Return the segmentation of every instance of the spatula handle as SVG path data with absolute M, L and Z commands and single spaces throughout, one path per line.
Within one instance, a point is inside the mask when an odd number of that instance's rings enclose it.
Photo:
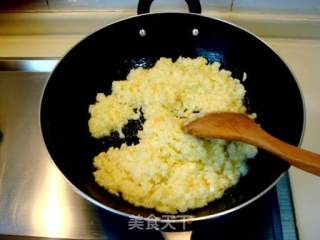
M 249 142 L 285 160 L 292 165 L 296 167 L 317 175 L 320 176 L 320 155 L 306 150 L 304 150 L 289 144 L 278 139 L 269 134 L 262 129 L 260 129 L 260 139 L 256 142 L 253 138 Z

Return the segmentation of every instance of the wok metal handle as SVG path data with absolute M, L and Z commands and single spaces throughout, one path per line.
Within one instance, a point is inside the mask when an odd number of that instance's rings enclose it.
M 137 11 L 138 15 L 139 14 L 149 13 L 150 12 L 150 8 L 153 1 L 154 0 L 139 0 Z M 199 0 L 185 0 L 188 6 L 189 12 L 192 13 L 201 13 L 201 5 Z

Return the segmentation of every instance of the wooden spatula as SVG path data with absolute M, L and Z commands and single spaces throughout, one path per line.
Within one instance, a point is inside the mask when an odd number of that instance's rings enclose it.
M 296 167 L 317 175 L 320 176 L 320 155 L 312 152 L 301 149 L 280 140 L 270 135 L 251 119 L 243 114 L 226 112 L 228 113 L 211 113 L 196 119 L 188 123 L 184 128 L 184 131 L 195 136 L 207 139 L 216 138 L 240 141 L 254 145 L 271 153 L 285 160 L 292 165 Z

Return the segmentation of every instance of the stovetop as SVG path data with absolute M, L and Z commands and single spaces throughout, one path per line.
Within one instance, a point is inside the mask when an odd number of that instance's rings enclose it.
M 39 111 L 41 96 L 50 72 L 58 60 L 14 60 L 0 60 L 0 199 L 0 235 L 13 235 L 13 239 L 23 236 L 64 238 L 81 239 L 163 239 L 160 232 L 150 230 L 128 229 L 128 222 L 119 219 L 85 201 L 73 191 L 50 159 L 41 137 L 39 119 Z M 237 239 L 240 235 L 242 239 L 277 240 L 282 239 L 297 239 L 296 229 L 288 175 L 284 175 L 277 185 L 269 193 L 245 208 L 229 216 L 201 224 L 193 232 L 192 239 L 206 239 L 211 236 L 217 239 Z

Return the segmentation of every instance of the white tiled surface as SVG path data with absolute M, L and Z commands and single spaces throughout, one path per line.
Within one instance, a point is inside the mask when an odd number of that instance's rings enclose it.
M 0 0 L 0 11 L 47 11 L 48 9 L 48 7 L 46 3 L 46 0 Z
M 49 0 L 49 8 L 52 10 L 86 10 L 101 9 L 118 10 L 129 9 L 136 9 L 139 1 L 137 0 L 120 0 L 116 1 L 112 0 Z M 151 11 L 170 10 L 175 10 L 184 11 L 186 8 L 186 4 L 184 0 L 155 0 L 152 4 Z M 228 10 L 230 7 L 232 0 L 202 0 L 201 3 L 203 9 Z
M 234 0 L 233 11 L 245 10 L 272 11 L 288 11 L 306 13 L 304 12 L 316 13 L 320 14 L 320 0 Z
M 49 9 L 54 10 L 97 10 L 108 9 L 112 10 L 131 9 L 136 8 L 138 3 L 138 0 L 116 0 L 118 1 L 112 0 L 50 0 L 48 1 L 49 5 Z
M 320 84 L 320 40 L 311 40 L 269 39 L 268 41 L 275 50 L 277 50 L 282 57 L 287 63 L 295 75 L 299 83 L 304 96 L 306 111 L 306 125 L 304 138 L 302 147 L 309 150 L 320 153 L 320 143 L 319 139 L 320 135 Z M 299 235 L 301 240 L 320 240 L 320 178 L 304 172 L 295 168 L 290 168 L 290 178 L 292 187 L 294 204 Z
M 64 11 L 68 10 L 74 11 L 103 10 L 118 11 L 131 9 L 130 10 L 136 9 L 139 0 L 0 0 L 0 11 L 46 11 Z M 229 11 L 231 7 L 234 12 L 242 11 L 279 12 L 309 13 L 314 14 L 320 14 L 320 0 L 200 0 L 203 10 L 210 11 Z M 152 5 L 152 11 L 164 11 L 169 10 L 186 11 L 186 4 L 184 0 L 155 0 Z

